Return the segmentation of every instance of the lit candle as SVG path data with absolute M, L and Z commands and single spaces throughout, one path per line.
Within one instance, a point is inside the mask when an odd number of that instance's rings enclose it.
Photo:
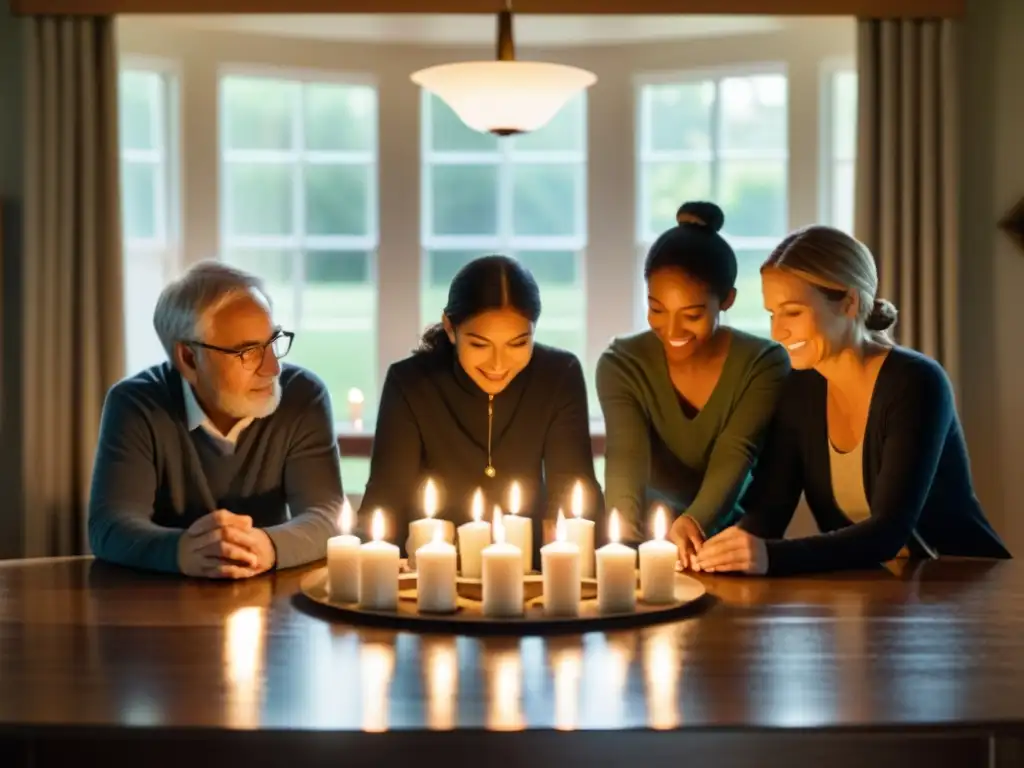
M 410 523 L 406 549 L 408 557 L 408 565 L 410 569 L 416 569 L 416 553 L 419 548 L 435 539 L 436 531 L 440 530 L 443 538 L 449 540 L 449 527 L 444 520 L 435 518 L 438 506 L 438 495 L 436 485 L 432 479 L 428 479 L 424 487 L 423 500 L 424 518 Z
M 507 542 L 519 548 L 523 554 L 523 573 L 530 573 L 533 569 L 533 544 L 532 521 L 529 517 L 519 515 L 521 507 L 521 488 L 517 481 L 512 483 L 510 491 L 509 508 L 510 515 L 503 517 L 503 523 Z
M 675 567 L 678 557 L 678 551 L 675 545 L 665 540 L 668 525 L 665 508 L 659 506 L 656 511 L 654 523 L 654 538 L 639 545 L 639 563 L 641 599 L 647 604 L 666 604 L 675 602 Z
M 599 610 L 604 613 L 634 612 L 636 601 L 636 550 L 620 543 L 620 524 L 617 510 L 613 509 L 609 516 L 609 543 L 596 551 L 597 597 Z
M 350 421 L 354 431 L 359 432 L 363 431 L 363 408 L 365 399 L 362 391 L 357 388 L 351 388 L 348 393 L 348 406 Z
M 541 548 L 543 600 L 545 614 L 551 616 L 574 616 L 578 614 L 581 597 L 581 576 L 579 547 L 574 543 L 566 540 L 566 521 L 561 510 L 559 510 L 555 540 Z
M 333 600 L 345 603 L 354 603 L 358 601 L 360 539 L 351 533 L 353 522 L 353 511 L 347 497 L 343 502 L 339 523 L 341 534 L 329 538 L 327 544 L 327 562 L 329 594 Z
M 583 517 L 583 486 L 578 480 L 573 489 L 571 507 L 573 517 L 566 520 L 566 526 L 567 540 L 574 543 L 579 547 L 581 562 L 581 573 L 583 578 L 593 578 L 595 565 L 594 558 L 594 521 L 588 520 Z
M 399 564 L 399 547 L 384 541 L 384 521 L 382 512 L 379 508 L 374 511 L 371 526 L 373 541 L 361 544 L 359 558 L 359 607 L 371 610 L 396 610 L 398 598 Z
M 513 617 L 523 615 L 523 587 L 522 554 L 520 549 L 505 540 L 505 532 L 500 508 L 494 507 L 493 530 L 494 543 L 484 549 L 481 554 L 482 574 L 482 605 L 484 615 L 490 617 Z
M 419 611 L 427 613 L 452 613 L 456 610 L 457 596 L 457 555 L 455 546 L 445 541 L 442 530 L 437 528 L 434 539 L 420 548 L 417 553 L 418 564 L 417 575 L 417 602 Z
M 481 577 L 481 553 L 491 542 L 491 526 L 482 520 L 483 514 L 483 499 L 482 492 L 479 488 L 474 495 L 472 505 L 472 522 L 464 523 L 458 527 L 458 545 L 461 562 L 460 570 L 463 577 L 477 579 Z

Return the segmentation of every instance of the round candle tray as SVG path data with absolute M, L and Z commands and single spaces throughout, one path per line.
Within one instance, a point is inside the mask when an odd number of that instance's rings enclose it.
M 602 613 L 598 608 L 595 579 L 583 579 L 581 587 L 582 598 L 578 615 L 566 617 L 548 616 L 544 614 L 541 575 L 537 573 L 524 575 L 524 612 L 522 616 L 511 618 L 494 618 L 483 615 L 480 580 L 459 577 L 457 581 L 458 598 L 456 612 L 449 614 L 420 613 L 417 607 L 416 572 L 403 572 L 399 578 L 399 603 L 396 611 L 364 610 L 355 603 L 333 602 L 329 593 L 326 566 L 306 574 L 300 584 L 303 595 L 338 619 L 348 623 L 390 627 L 425 633 L 436 632 L 467 634 L 543 634 L 563 632 L 579 632 L 640 626 L 684 618 L 702 610 L 706 593 L 703 584 L 692 577 L 679 573 L 675 575 L 675 602 L 662 605 L 648 605 L 642 601 L 638 590 L 635 610 L 627 613 Z

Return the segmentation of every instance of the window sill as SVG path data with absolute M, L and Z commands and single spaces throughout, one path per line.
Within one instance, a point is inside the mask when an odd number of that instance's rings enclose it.
M 373 434 L 369 432 L 338 429 L 338 443 L 342 458 L 369 458 L 372 452 Z M 604 433 L 603 425 L 594 425 L 591 429 L 591 437 L 592 449 L 594 456 L 603 456 L 605 452 L 606 437 Z

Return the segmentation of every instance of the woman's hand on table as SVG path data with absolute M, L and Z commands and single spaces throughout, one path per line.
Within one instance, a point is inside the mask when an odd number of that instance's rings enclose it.
M 756 575 L 765 575 L 768 569 L 768 556 L 765 540 L 755 536 L 736 526 L 731 526 L 707 540 L 693 559 L 695 566 L 694 570 L 716 573 L 721 572 L 738 572 Z
M 679 563 L 682 569 L 694 569 L 694 557 L 702 548 L 704 544 L 704 534 L 697 522 L 692 518 L 682 514 L 673 523 L 668 534 L 668 539 L 677 546 L 679 557 Z

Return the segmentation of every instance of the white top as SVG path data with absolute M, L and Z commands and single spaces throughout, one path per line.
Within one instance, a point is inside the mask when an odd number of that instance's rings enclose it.
M 839 509 L 854 523 L 862 522 L 870 517 L 870 510 L 863 479 L 863 440 L 851 451 L 845 453 L 837 451 L 829 439 L 829 450 L 832 490 L 834 499 Z
M 829 453 L 832 489 L 834 500 L 840 511 L 853 523 L 862 522 L 870 517 L 870 507 L 866 494 L 863 476 L 863 440 L 851 451 L 844 453 L 837 450 L 829 440 Z M 934 558 L 938 556 L 914 528 L 911 534 L 929 556 Z M 904 547 L 899 554 L 906 555 L 908 550 Z

